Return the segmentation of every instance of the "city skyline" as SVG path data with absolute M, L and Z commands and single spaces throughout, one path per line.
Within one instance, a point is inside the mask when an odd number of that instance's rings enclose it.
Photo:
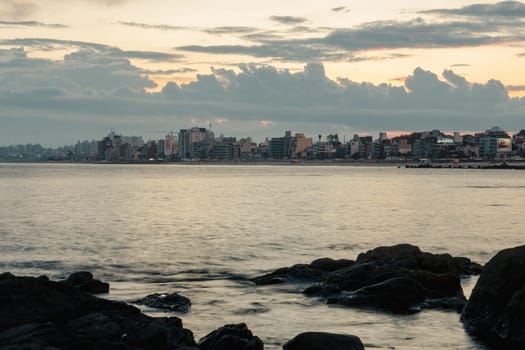
M 203 0 L 186 3 L 176 1 L 110 0 L 87 1 L 5 0 L 0 11 L 0 117 L 0 144 L 36 142 L 58 146 L 72 139 L 85 139 L 113 128 L 129 134 L 141 134 L 148 138 L 156 138 L 170 125 L 215 125 L 225 134 L 241 137 L 249 134 L 258 139 L 286 130 L 302 130 L 306 133 L 343 134 L 411 131 L 436 128 L 463 131 L 477 130 L 488 125 L 499 125 L 507 130 L 520 130 L 525 114 L 525 76 L 524 23 L 525 3 L 514 1 L 428 1 L 424 3 L 410 0 L 377 1 L 373 7 L 365 1 L 289 2 L 252 2 L 249 6 L 234 0 L 219 3 Z

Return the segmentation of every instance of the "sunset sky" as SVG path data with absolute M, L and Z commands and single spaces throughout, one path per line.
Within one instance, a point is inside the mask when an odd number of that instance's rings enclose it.
M 313 1 L 301 0 L 275 1 L 147 0 L 0 0 L 0 145 L 31 142 L 54 146 L 101 137 L 113 128 L 119 133 L 141 135 L 146 138 L 161 138 L 170 131 L 193 126 L 212 127 L 216 134 L 253 137 L 260 142 L 267 136 L 279 136 L 286 130 L 314 135 L 333 133 L 350 136 L 354 133 L 375 133 L 379 131 L 424 130 L 437 128 L 448 131 L 485 130 L 496 124 L 511 131 L 525 128 L 525 80 L 525 3 L 515 2 L 441 0 Z

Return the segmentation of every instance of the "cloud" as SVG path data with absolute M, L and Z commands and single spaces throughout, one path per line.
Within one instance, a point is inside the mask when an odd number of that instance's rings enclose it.
M 204 29 L 203 31 L 209 34 L 238 34 L 251 33 L 257 31 L 258 31 L 258 29 L 254 27 L 238 26 L 225 26 L 221 27 L 217 27 Z
M 0 15 L 2 18 L 13 19 L 19 19 L 26 18 L 34 14 L 39 11 L 39 7 L 34 1 L 16 0 L 2 0 L 0 8 Z
M 8 39 L 0 40 L 0 45 L 6 46 L 11 45 L 15 45 L 29 47 L 45 51 L 50 51 L 59 50 L 65 48 L 71 48 L 86 49 L 88 50 L 83 52 L 95 51 L 101 53 L 105 57 L 148 60 L 154 62 L 171 62 L 180 60 L 184 58 L 184 56 L 179 54 L 151 51 L 122 50 L 118 48 L 102 44 L 90 42 L 44 38 L 24 38 L 22 39 Z
M 368 51 L 406 49 L 414 48 L 423 49 L 471 47 L 517 43 L 525 41 L 525 31 L 510 23 L 490 23 L 466 21 L 431 22 L 419 18 L 407 21 L 378 21 L 365 23 L 351 28 L 331 29 L 328 34 L 319 36 L 319 28 L 313 28 L 312 32 L 316 34 L 309 37 L 294 38 L 295 33 L 293 28 L 283 32 L 274 31 L 253 33 L 244 35 L 243 39 L 251 41 L 249 45 L 190 45 L 177 47 L 178 50 L 215 54 L 223 54 L 245 55 L 261 58 L 271 58 L 283 61 L 297 61 L 301 62 L 314 60 L 325 61 L 355 61 L 357 53 Z M 389 58 L 398 58 L 395 54 Z M 302 30 L 302 35 L 308 31 Z
M 132 0 L 82 0 L 82 1 L 90 3 L 97 3 L 102 4 L 108 6 L 116 6 L 123 5 L 127 3 L 134 1 Z
M 198 71 L 197 70 L 190 68 L 182 68 L 178 69 L 160 70 L 155 70 L 143 69 L 140 71 L 144 74 L 159 75 L 169 75 L 180 74 L 191 73 L 195 73 Z
M 449 67 L 455 68 L 464 67 L 471 67 L 471 65 L 470 64 L 458 63 L 459 64 L 454 64 Z
M 183 26 L 176 26 L 165 24 L 152 24 L 133 22 L 119 21 L 118 23 L 125 26 L 142 28 L 143 29 L 153 29 L 167 31 L 176 31 L 185 30 L 189 29 L 189 27 Z
M 301 24 L 307 22 L 307 19 L 302 17 L 286 16 L 271 16 L 270 19 L 275 22 L 280 24 L 289 25 L 294 25 Z
M 0 21 L 0 26 L 12 26 L 33 27 L 43 27 L 60 29 L 65 28 L 69 28 L 69 26 L 61 24 L 51 24 L 35 21 Z
M 446 16 L 453 15 L 463 16 L 482 17 L 486 18 L 489 17 L 502 17 L 521 18 L 525 17 L 525 4 L 517 1 L 503 1 L 493 4 L 475 4 L 453 9 L 436 9 L 421 11 L 418 13 L 427 14 L 434 14 Z
M 350 12 L 350 8 L 343 6 L 339 6 L 341 7 L 335 7 L 330 10 L 333 12 L 337 12 L 341 13 L 346 12 Z
M 506 85 L 506 89 L 510 92 L 523 91 L 525 91 L 525 85 Z
M 351 125 L 353 130 L 369 131 L 386 130 L 424 130 L 438 128 L 449 130 L 470 130 L 498 125 L 511 130 L 522 128 L 525 100 L 509 97 L 507 88 L 498 80 L 490 80 L 484 83 L 471 82 L 449 69 L 440 74 L 417 68 L 407 75 L 402 86 L 356 82 L 344 77 L 335 81 L 327 77 L 323 64 L 310 62 L 300 71 L 281 70 L 269 65 L 242 64 L 237 69 L 213 68 L 210 73 L 197 75 L 194 81 L 185 84 L 169 83 L 158 93 L 147 92 L 154 84 L 142 69 L 133 65 L 114 48 L 106 51 L 97 47 L 82 47 L 57 61 L 30 58 L 22 48 L 0 49 L 0 102 L 2 106 L 0 139 L 9 139 L 10 135 L 34 135 L 26 131 L 38 127 L 40 138 L 26 140 L 47 143 L 70 143 L 81 137 L 101 137 L 110 127 L 149 137 L 143 130 L 170 130 L 192 126 L 192 118 L 203 125 L 213 122 L 226 135 L 250 135 L 258 139 L 282 134 L 283 130 L 298 130 L 313 136 L 326 131 L 335 132 Z

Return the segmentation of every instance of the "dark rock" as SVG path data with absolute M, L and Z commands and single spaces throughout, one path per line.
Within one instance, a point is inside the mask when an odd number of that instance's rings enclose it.
M 473 262 L 468 258 L 464 257 L 453 257 L 454 261 L 459 272 L 461 276 L 471 276 L 480 275 L 483 271 L 483 266 L 477 263 Z
M 424 299 L 432 301 L 421 306 L 436 307 L 442 306 L 447 309 L 453 309 L 460 310 L 465 299 L 461 285 L 461 276 L 479 273 L 480 265 L 472 262 L 467 258 L 455 258 L 448 254 L 433 254 L 421 251 L 418 247 L 408 244 L 397 244 L 399 245 L 379 247 L 360 254 L 355 261 L 349 260 L 333 260 L 328 258 L 318 259 L 307 265 L 303 264 L 279 269 L 274 272 L 254 279 L 257 284 L 268 284 L 299 281 L 311 281 L 317 283 L 305 289 L 303 293 L 307 295 L 344 301 L 349 298 L 340 298 L 340 292 L 355 292 L 369 286 L 374 286 L 378 284 L 384 287 L 388 287 L 390 282 L 385 285 L 381 284 L 392 279 L 405 278 L 412 280 L 422 287 Z M 415 289 L 409 289 L 409 284 L 405 284 L 408 294 L 413 293 Z M 406 310 L 405 305 L 399 309 Z M 414 306 L 410 301 L 410 309 Z M 392 309 L 388 306 L 383 308 Z M 356 293 L 346 293 L 352 295 Z
M 359 255 L 355 263 L 349 267 L 336 270 L 328 274 L 326 280 L 306 290 L 304 294 L 320 295 L 326 297 L 332 295 L 331 302 L 341 302 L 347 305 L 362 305 L 371 304 L 392 311 L 406 312 L 407 308 L 414 309 L 416 302 L 421 302 L 425 299 L 434 299 L 433 304 L 436 308 L 440 305 L 447 306 L 447 302 L 440 303 L 435 299 L 444 299 L 457 298 L 458 301 L 464 299 L 459 272 L 453 257 L 447 254 L 437 255 L 423 252 L 417 247 L 405 244 L 388 247 L 379 247 Z M 399 309 L 392 305 L 375 305 L 378 301 L 372 301 L 369 296 L 363 297 L 361 292 L 367 292 L 367 286 L 374 286 L 373 292 L 377 288 L 395 288 L 398 295 L 407 294 L 409 302 L 403 303 L 401 299 Z M 423 292 L 423 299 L 419 298 L 419 293 L 413 288 L 413 283 L 400 284 L 398 280 L 395 284 L 388 283 L 383 285 L 386 281 L 400 279 L 409 279 L 418 284 Z M 340 291 L 354 292 L 342 298 L 337 295 Z M 406 293 L 396 288 L 407 287 Z
M 67 344 L 67 340 L 57 329 L 52 323 L 30 323 L 10 328 L 0 333 L 0 347 L 2 350 L 21 349 L 32 349 L 36 350 L 43 349 L 51 349 L 57 347 L 61 347 Z
M 336 303 L 351 306 L 374 307 L 379 308 L 398 313 L 406 313 L 415 311 L 417 306 L 424 300 L 425 296 L 423 287 L 418 283 L 412 279 L 404 277 L 393 278 L 380 283 L 364 287 L 356 291 L 348 293 L 342 297 L 332 298 L 328 299 L 328 303 Z
M 466 297 L 462 295 L 448 298 L 426 299 L 420 306 L 425 309 L 432 309 L 449 310 L 461 313 L 467 302 Z
M 315 260 L 309 264 L 309 267 L 315 269 L 330 272 L 343 268 L 351 266 L 356 262 L 352 260 L 346 259 L 335 260 L 328 258 L 321 258 L 316 260 Z
M 515 248 L 507 249 L 500 252 L 489 261 L 485 266 L 467 304 L 464 309 L 461 319 L 467 331 L 483 339 L 501 344 L 496 348 L 509 348 L 513 346 L 521 349 L 525 347 L 525 245 Z
M 336 334 L 319 332 L 306 332 L 298 335 L 284 344 L 283 347 L 284 350 L 364 350 L 364 347 L 361 341 L 358 337 L 351 335 Z
M 15 277 L 15 276 L 8 272 L 7 272 L 0 274 L 0 281 L 8 279 L 14 279 Z
M 62 282 L 64 283 L 84 291 L 89 293 L 96 294 L 109 293 L 109 284 L 99 280 L 93 279 L 93 275 L 89 272 L 85 271 L 80 271 L 72 274 L 65 280 Z
M 167 310 L 174 311 L 182 313 L 188 313 L 191 306 L 191 303 L 189 299 L 183 296 L 176 293 L 167 294 L 163 294 L 155 293 L 138 300 L 134 303 L 145 305 L 154 308 Z
M 66 283 L 50 281 L 42 278 L 16 277 L 0 279 L 0 340 L 0 344 L 8 344 L 13 349 L 45 349 L 49 346 L 64 349 L 117 349 L 128 350 L 151 349 L 160 350 L 195 346 L 192 333 L 182 327 L 182 321 L 177 318 L 153 318 L 143 314 L 137 308 L 127 304 L 98 298 Z
M 281 268 L 271 273 L 252 279 L 257 285 L 264 285 L 277 284 L 292 281 L 308 281 L 312 282 L 321 281 L 327 276 L 327 272 L 319 269 L 313 268 L 308 265 L 304 264 L 298 264 L 290 267 Z
M 198 344 L 201 350 L 263 350 L 264 346 L 262 341 L 258 337 L 254 336 L 244 323 L 236 324 L 226 325 L 210 333 L 201 339 Z

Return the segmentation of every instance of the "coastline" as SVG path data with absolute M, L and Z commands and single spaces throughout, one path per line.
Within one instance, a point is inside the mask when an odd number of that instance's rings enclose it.
M 120 161 L 116 162 L 100 161 L 71 161 L 67 160 L 61 161 L 16 161 L 0 160 L 0 164 L 65 164 L 100 165 L 171 165 L 175 166 L 182 165 L 251 166 L 342 166 L 365 167 L 392 167 L 412 169 L 445 169 L 490 170 L 525 170 L 525 160 L 509 160 L 497 162 L 480 160 L 461 162 L 444 161 L 428 162 L 423 163 L 414 160 L 408 161 L 404 160 L 372 161 L 359 161 L 343 159 L 335 160 L 243 160 L 235 161 L 213 160 L 177 161 L 152 160 L 136 161 Z

